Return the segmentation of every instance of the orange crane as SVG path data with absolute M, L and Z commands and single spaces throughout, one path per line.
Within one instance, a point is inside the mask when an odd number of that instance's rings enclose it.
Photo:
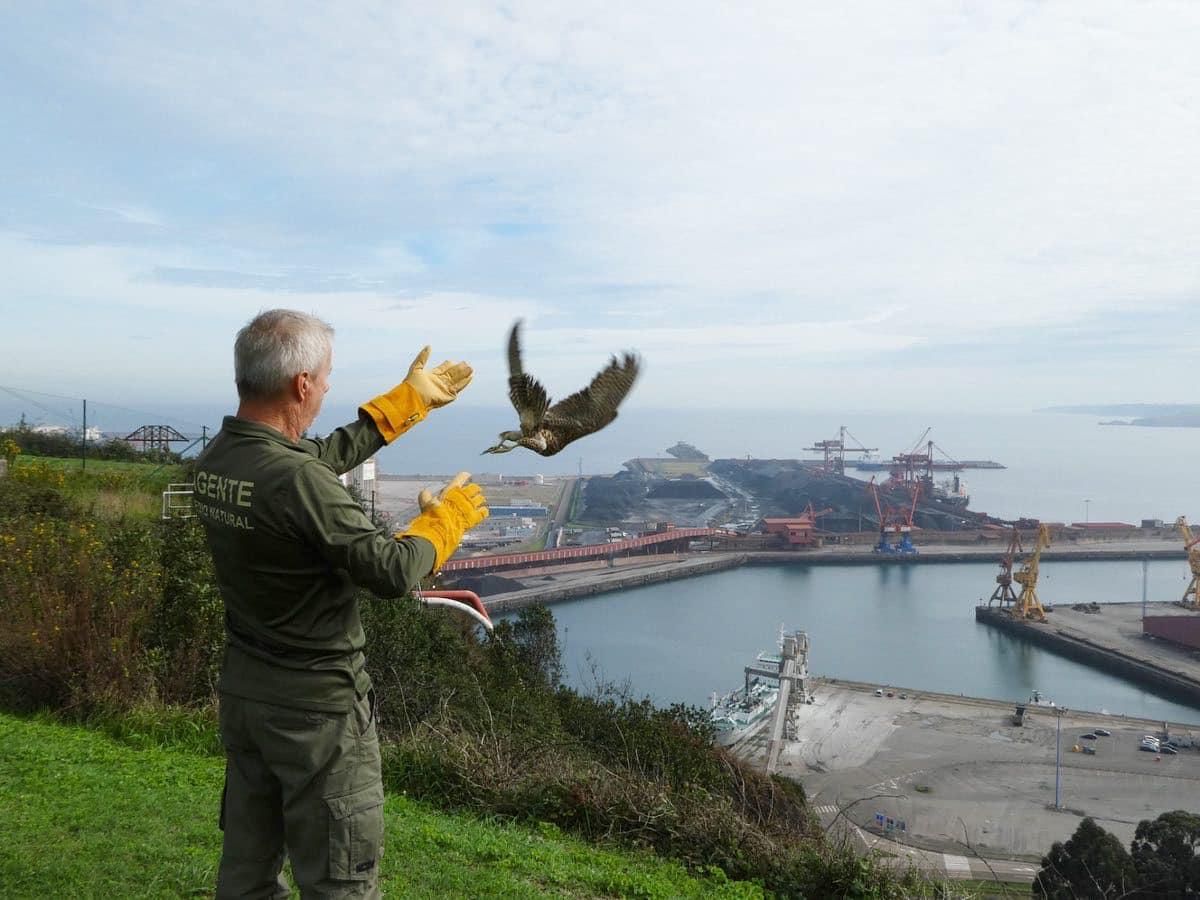
M 1012 587 L 1013 577 L 1012 569 L 1016 556 L 1022 552 L 1020 534 L 1018 528 L 1014 524 L 1007 550 L 999 564 L 1002 571 L 995 578 L 997 585 L 989 600 L 989 606 L 995 603 L 1001 608 L 1011 607 L 1016 604 L 1018 599 Z
M 1192 577 L 1181 601 L 1184 606 L 1194 609 L 1200 608 L 1200 537 L 1194 537 L 1185 516 L 1180 516 L 1176 521 L 1175 525 L 1180 531 L 1184 539 L 1184 544 Z
M 907 509 L 898 509 L 880 502 L 879 491 L 873 475 L 868 484 L 868 489 L 874 499 L 880 531 L 880 539 L 874 548 L 874 552 L 885 554 L 916 555 L 920 550 L 911 542 L 911 535 L 915 511 L 920 494 L 920 483 L 916 484 L 913 490 L 911 504 Z M 899 539 L 895 545 L 887 543 L 887 534 L 888 530 L 893 530 Z
M 1020 570 L 1012 575 L 1013 580 L 1022 586 L 1021 594 L 1016 601 L 1016 605 L 1013 609 L 1013 615 L 1023 618 L 1044 622 L 1046 618 L 1045 611 L 1037 595 L 1036 588 L 1039 575 L 1039 566 L 1041 553 L 1050 543 L 1049 532 L 1046 524 L 1039 524 L 1035 545 L 1029 557 L 1024 562 Z

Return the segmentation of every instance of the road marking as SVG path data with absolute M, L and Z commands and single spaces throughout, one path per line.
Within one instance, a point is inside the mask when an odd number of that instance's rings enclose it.
M 970 864 L 967 858 L 963 856 L 943 853 L 943 860 L 945 869 L 948 876 L 961 875 L 969 876 L 971 872 Z
M 815 807 L 817 813 L 822 814 L 835 814 L 839 811 L 836 805 L 824 805 Z

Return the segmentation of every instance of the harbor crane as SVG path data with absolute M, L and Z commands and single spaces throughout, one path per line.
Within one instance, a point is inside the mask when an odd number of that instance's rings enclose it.
M 997 585 L 989 600 L 989 607 L 994 603 L 1000 608 L 1011 608 L 1016 605 L 1018 599 L 1012 587 L 1013 577 L 1013 566 L 1016 556 L 1022 552 L 1022 548 L 1019 530 L 1014 524 L 1006 553 L 1001 559 L 999 564 L 1002 571 L 994 577 Z
M 886 554 L 915 555 L 919 552 L 917 547 L 912 544 L 911 537 L 912 524 L 920 492 L 919 483 L 912 494 L 911 506 L 906 510 L 880 504 L 879 490 L 873 477 L 868 483 L 868 489 L 871 493 L 875 504 L 880 531 L 879 541 L 872 550 L 877 553 Z M 890 528 L 900 537 L 896 544 L 888 544 L 887 533 Z
M 1035 545 L 1030 555 L 1024 562 L 1020 570 L 1011 576 L 1022 588 L 1012 613 L 1018 617 L 1042 622 L 1046 620 L 1045 611 L 1037 595 L 1036 588 L 1039 575 L 1040 557 L 1043 551 L 1050 543 L 1049 531 L 1045 524 L 1039 524 Z
M 1184 538 L 1184 544 L 1192 577 L 1189 584 L 1184 593 L 1181 604 L 1194 610 L 1200 608 L 1200 536 L 1193 536 L 1192 532 L 1185 516 L 1181 516 L 1174 522 Z
M 839 428 L 838 438 L 818 441 L 812 446 L 803 450 L 822 452 L 823 458 L 822 469 L 827 472 L 845 475 L 845 454 L 850 453 L 869 454 L 879 449 L 866 447 L 851 434 L 844 425 Z M 857 447 L 847 445 L 847 436 L 858 443 Z

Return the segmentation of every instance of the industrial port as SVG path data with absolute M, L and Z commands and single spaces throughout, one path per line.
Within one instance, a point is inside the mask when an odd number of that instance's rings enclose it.
M 993 584 L 982 588 L 973 610 L 977 623 L 1197 708 L 1200 723 L 1200 542 L 1185 520 L 1129 523 L 1004 520 L 971 510 L 960 472 L 971 467 L 1003 468 L 1002 461 L 953 460 L 927 438 L 882 464 L 844 430 L 806 449 L 822 454 L 811 460 L 711 459 L 682 441 L 663 458 L 629 460 L 624 472 L 608 478 L 480 479 L 522 537 L 458 556 L 444 567 L 446 584 L 478 590 L 493 614 L 745 566 L 904 566 L 987 561 L 997 566 Z M 780 659 L 775 682 L 794 691 L 755 689 L 754 703 L 771 698 L 773 711 L 737 707 L 736 692 L 722 699 L 724 736 L 734 754 L 803 784 L 821 820 L 871 850 L 954 877 L 1030 881 L 1050 843 L 1068 837 L 1082 816 L 1090 816 L 1127 844 L 1138 822 L 1174 808 L 1200 809 L 1200 727 L 1054 706 L 1052 684 L 1028 699 L 988 700 L 927 690 L 926 686 L 860 683 L 787 670 Z M 1174 560 L 1190 577 L 1179 597 L 1068 604 L 1046 594 L 1040 576 L 1043 562 L 1105 559 Z M 1148 735 L 1171 747 L 1155 753 L 1138 746 Z M 846 474 L 858 467 L 874 474 L 867 481 Z M 746 667 L 762 677 L 763 655 Z

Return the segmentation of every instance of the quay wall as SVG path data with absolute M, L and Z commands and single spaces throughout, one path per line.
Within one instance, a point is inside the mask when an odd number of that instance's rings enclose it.
M 707 558 L 625 572 L 602 569 L 593 576 L 565 584 L 553 584 L 519 590 L 483 599 L 488 613 L 504 613 L 517 611 L 526 607 L 542 604 L 548 605 L 554 603 L 602 593 L 686 578 L 739 567 L 745 563 L 744 556 L 737 554 L 720 554 Z
M 904 555 L 882 555 L 863 550 L 757 551 L 744 553 L 747 564 L 798 566 L 825 565 L 908 565 L 977 562 L 997 563 L 1003 553 L 994 547 L 980 548 L 952 548 L 932 547 L 921 549 L 918 554 Z M 1150 546 L 1142 549 L 1125 547 L 1074 547 L 1057 551 L 1045 550 L 1040 557 L 1043 562 L 1161 559 L 1182 560 L 1187 558 L 1181 544 L 1177 547 Z
M 1129 680 L 1155 689 L 1178 701 L 1200 706 L 1200 681 L 1152 662 L 1112 648 L 1102 646 L 1081 635 L 1072 634 L 1049 623 L 1038 623 L 1014 617 L 994 607 L 976 606 L 976 620 L 1030 641 L 1061 655 L 1112 674 L 1117 674 Z
M 505 613 L 540 604 L 546 604 L 732 569 L 744 565 L 769 566 L 902 566 L 923 564 L 996 563 L 997 548 L 969 548 L 927 547 L 917 556 L 903 557 L 881 556 L 870 552 L 869 548 L 742 552 L 710 551 L 687 556 L 674 556 L 670 562 L 655 562 L 653 556 L 628 559 L 629 568 L 597 567 L 564 583 L 558 580 L 484 598 L 485 605 L 492 612 Z M 1053 553 L 1047 551 L 1042 554 L 1042 561 L 1138 560 L 1143 559 L 1187 559 L 1181 547 L 1167 547 L 1156 541 L 1144 547 L 1074 547 Z M 572 573 L 566 565 L 541 567 L 527 572 L 505 572 L 510 578 L 535 578 L 555 572 Z M 644 566 L 634 560 L 645 560 Z

